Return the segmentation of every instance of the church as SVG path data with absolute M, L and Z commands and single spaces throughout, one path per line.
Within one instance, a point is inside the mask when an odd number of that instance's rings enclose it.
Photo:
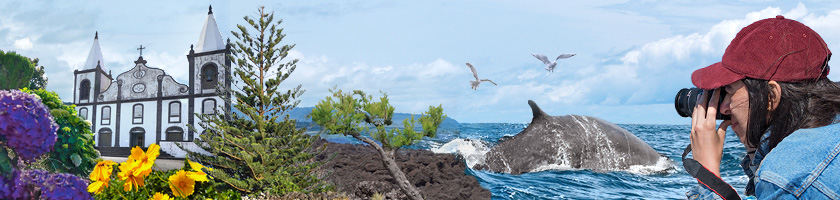
M 197 150 L 193 141 L 203 131 L 194 113 L 209 114 L 230 110 L 230 105 L 215 93 L 217 85 L 227 90 L 231 88 L 231 80 L 227 80 L 227 76 L 230 72 L 231 61 L 229 57 L 231 49 L 223 40 L 210 7 L 205 23 L 195 46 L 191 45 L 187 56 L 189 71 L 189 79 L 187 84 L 179 83 L 163 70 L 146 64 L 155 62 L 144 60 L 142 56 L 143 47 L 137 48 L 141 52 L 132 69 L 115 76 L 106 72 L 97 32 L 84 67 L 80 70 L 75 70 L 74 93 L 73 101 L 79 116 L 91 122 L 91 128 L 97 148 L 105 154 L 104 149 L 125 149 L 137 146 L 145 148 L 152 144 L 160 144 L 162 153 L 166 153 L 175 157 L 183 157 L 186 153 L 174 144 L 179 143 L 192 150 Z M 188 128 L 188 123 L 198 130 L 193 131 Z

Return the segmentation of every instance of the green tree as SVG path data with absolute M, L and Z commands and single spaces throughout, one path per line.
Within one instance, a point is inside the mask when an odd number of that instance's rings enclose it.
M 217 169 L 209 173 L 232 188 L 247 194 L 266 192 L 280 196 L 291 191 L 310 192 L 321 192 L 332 189 L 315 175 L 314 170 L 322 163 L 314 161 L 313 157 L 321 152 L 324 148 L 311 148 L 313 137 L 305 134 L 305 129 L 297 129 L 295 120 L 290 119 L 287 113 L 299 103 L 298 97 L 304 92 L 299 85 L 292 90 L 280 91 L 279 86 L 296 68 L 297 59 L 282 63 L 294 45 L 280 45 L 285 35 L 282 28 L 278 28 L 282 20 L 274 21 L 273 13 L 266 13 L 263 7 L 259 7 L 257 17 L 244 16 L 247 26 L 237 25 L 239 32 L 231 32 L 238 40 L 232 47 L 232 59 L 235 63 L 234 76 L 243 83 L 241 88 L 226 91 L 217 86 L 217 92 L 230 104 L 231 99 L 226 99 L 228 92 L 235 97 L 234 109 L 242 112 L 237 114 L 227 110 L 217 115 L 197 115 L 201 121 L 199 125 L 207 131 L 193 142 L 213 156 L 188 151 L 189 156 Z
M 344 93 L 340 90 L 332 89 L 332 97 L 327 96 L 325 100 L 320 101 L 313 110 L 311 114 L 312 120 L 323 128 L 329 134 L 341 134 L 350 136 L 368 144 L 379 152 L 383 163 L 403 192 L 410 198 L 415 200 L 422 199 L 422 195 L 414 185 L 410 183 L 395 161 L 395 154 L 401 147 L 414 144 L 424 137 L 435 137 L 438 128 L 446 116 L 443 113 L 442 104 L 437 107 L 430 106 L 428 111 L 422 114 L 419 120 L 422 126 L 422 132 L 417 133 L 414 129 L 416 121 L 413 116 L 404 120 L 402 129 L 389 127 L 392 123 L 394 108 L 390 104 L 386 93 L 377 101 L 373 101 L 373 97 L 357 89 L 351 93 Z M 374 126 L 376 130 L 371 130 L 361 122 Z M 361 135 L 361 133 L 369 133 L 374 140 Z
M 30 81 L 33 76 L 36 68 L 29 58 L 19 55 L 12 51 L 4 53 L 1 49 L 0 52 L 0 90 L 20 89 L 30 85 Z
M 45 76 L 44 66 L 39 66 L 39 60 L 40 59 L 36 58 L 35 59 L 30 62 L 32 62 L 34 67 L 35 67 L 35 70 L 31 79 L 30 80 L 28 88 L 33 90 L 44 89 L 46 88 L 48 82 L 48 78 L 46 77 Z

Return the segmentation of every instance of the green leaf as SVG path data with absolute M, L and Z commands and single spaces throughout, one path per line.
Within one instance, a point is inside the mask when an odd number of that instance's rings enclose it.
M 0 147 L 0 170 L 1 174 L 6 175 L 10 175 L 14 165 L 13 165 L 12 161 L 9 157 L 8 153 L 5 147 Z
M 74 153 L 70 158 L 74 165 L 77 167 L 81 164 L 81 158 L 78 154 Z

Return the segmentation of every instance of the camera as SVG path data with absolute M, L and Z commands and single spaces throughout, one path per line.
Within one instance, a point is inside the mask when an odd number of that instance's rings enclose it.
M 677 94 L 675 98 L 675 108 L 678 114 L 682 117 L 691 117 L 693 113 L 694 108 L 699 101 L 699 99 L 705 91 L 701 89 L 697 88 L 682 88 Z M 719 109 L 717 109 L 716 119 L 721 120 L 729 120 L 731 116 L 721 114 Z M 718 103 L 718 106 L 720 106 L 726 94 L 725 90 L 719 88 L 720 92 Z M 708 95 L 708 99 L 712 97 L 712 95 Z M 714 90 L 709 90 L 710 93 Z

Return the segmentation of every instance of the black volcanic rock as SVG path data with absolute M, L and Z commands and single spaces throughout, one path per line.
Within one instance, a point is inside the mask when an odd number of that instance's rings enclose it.
M 332 158 L 318 168 L 320 172 L 327 175 L 324 179 L 334 184 L 338 192 L 343 192 L 356 199 L 368 199 L 375 193 L 380 193 L 391 199 L 406 199 L 406 198 L 382 163 L 381 158 L 374 148 L 368 146 L 360 145 L 331 143 L 321 139 L 313 144 L 313 146 L 320 146 L 327 142 L 326 151 L 314 159 L 322 161 Z M 488 189 L 482 188 L 475 177 L 465 174 L 466 165 L 453 154 L 436 154 L 427 150 L 401 149 L 397 155 L 396 161 L 407 177 L 421 192 L 425 199 L 443 200 L 448 199 L 490 199 L 491 194 Z

